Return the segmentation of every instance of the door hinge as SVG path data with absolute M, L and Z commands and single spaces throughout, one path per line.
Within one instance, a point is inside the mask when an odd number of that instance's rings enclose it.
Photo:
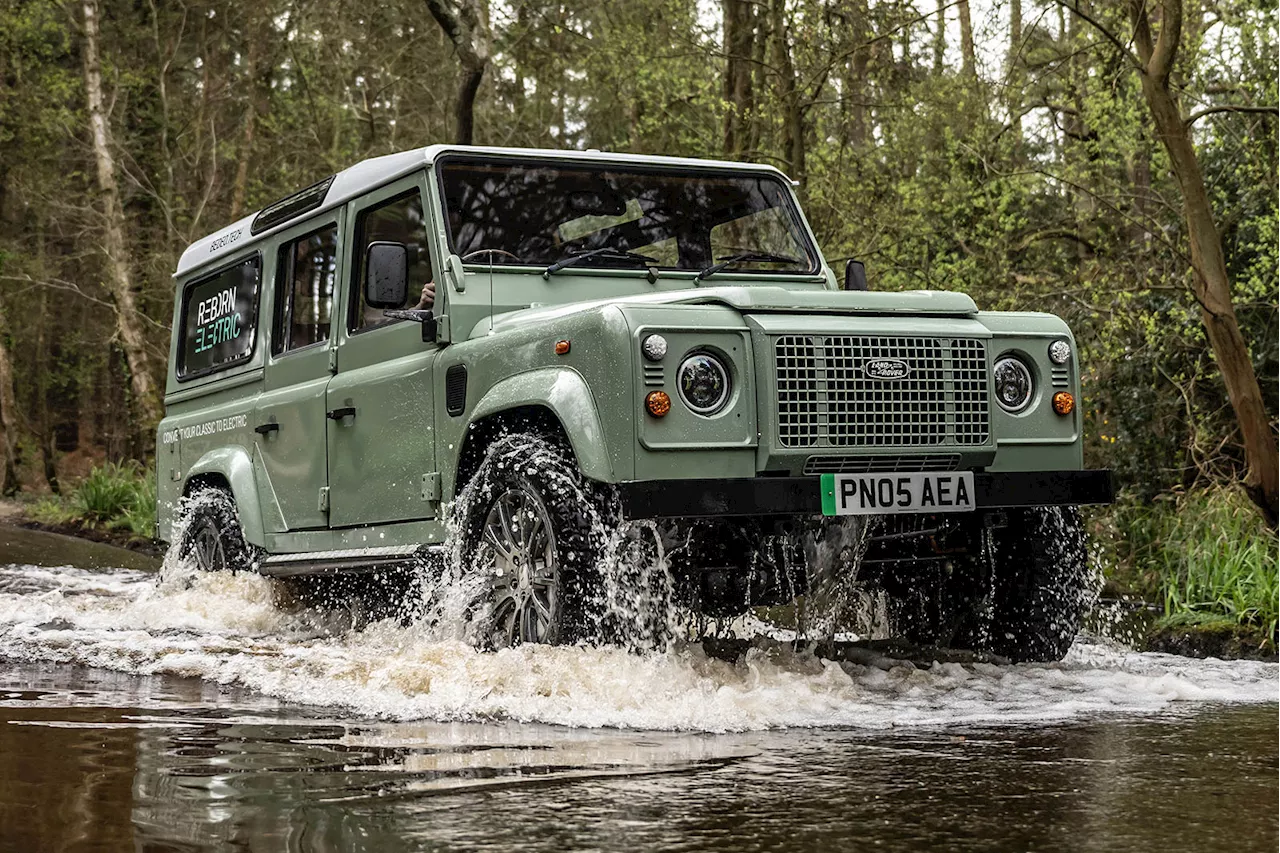
M 424 501 L 433 502 L 437 502 L 441 500 L 441 474 L 437 472 L 432 472 L 421 475 L 421 496 Z
M 336 373 L 338 369 L 338 353 L 336 348 L 330 348 L 328 358 L 328 368 L 331 373 Z
M 446 344 L 450 342 L 451 336 L 450 318 L 447 314 L 443 314 L 436 318 L 436 342 L 439 344 Z
M 319 489 L 318 509 L 322 512 L 328 512 L 330 507 L 330 488 L 326 486 Z

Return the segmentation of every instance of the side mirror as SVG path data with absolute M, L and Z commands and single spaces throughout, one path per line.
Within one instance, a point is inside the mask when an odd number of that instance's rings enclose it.
M 371 307 L 384 309 L 401 307 L 406 303 L 409 254 L 405 244 L 390 242 L 371 242 L 368 247 L 366 256 L 365 303 Z
M 845 276 L 843 289 L 847 291 L 866 291 L 868 288 L 866 279 L 865 266 L 863 262 L 851 259 L 846 264 Z

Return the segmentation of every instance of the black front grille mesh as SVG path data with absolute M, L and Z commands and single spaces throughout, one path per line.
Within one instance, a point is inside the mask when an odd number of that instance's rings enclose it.
M 985 342 L 975 339 L 948 339 L 899 336 L 842 336 L 782 335 L 774 340 L 779 442 L 783 447 L 920 447 L 986 444 L 989 434 L 988 372 Z M 878 378 L 866 369 L 869 362 L 899 362 L 907 367 L 907 375 L 900 378 Z

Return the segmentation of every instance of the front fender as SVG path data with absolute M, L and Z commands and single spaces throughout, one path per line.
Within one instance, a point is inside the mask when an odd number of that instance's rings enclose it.
M 186 494 L 188 484 L 195 478 L 202 476 L 215 476 L 225 480 L 229 486 L 237 508 L 245 540 L 250 544 L 265 547 L 265 536 L 263 527 L 261 505 L 255 481 L 252 461 L 248 452 L 240 446 L 227 446 L 213 449 L 202 456 L 188 471 L 184 483 L 183 493 Z
M 604 482 L 613 482 L 613 470 L 608 456 L 605 436 L 594 398 L 585 380 L 577 371 L 562 367 L 546 367 L 510 376 L 493 385 L 472 410 L 471 424 L 501 412 L 524 406 L 541 406 L 550 410 L 563 425 L 582 473 L 592 479 Z

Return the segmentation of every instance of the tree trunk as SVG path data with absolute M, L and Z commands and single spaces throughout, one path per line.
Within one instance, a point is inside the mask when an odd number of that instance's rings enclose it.
M 869 12 L 866 0 L 854 0 L 849 4 L 848 37 L 854 45 L 850 57 L 844 66 L 842 83 L 843 107 L 849 140 L 855 148 L 863 147 L 867 138 L 867 76 L 869 53 L 868 41 L 869 25 Z
M 791 178 L 801 184 L 799 192 L 803 197 L 806 174 L 806 145 L 803 108 L 790 48 L 785 0 L 771 0 L 770 7 L 771 26 L 774 43 L 774 63 L 778 76 L 779 95 L 783 106 L 783 147 Z
M 970 79 L 976 76 L 975 49 L 969 0 L 957 0 L 957 11 L 960 25 L 962 60 L 962 74 Z
M 1023 53 L 1022 11 L 1021 0 L 1010 0 L 1010 43 L 1007 61 L 1005 105 L 1010 117 L 1011 132 L 1013 135 L 1015 150 L 1020 156 L 1023 136 L 1022 113 L 1023 99 L 1021 70 L 1024 66 Z
M 1181 189 L 1193 269 L 1193 291 L 1201 309 L 1201 317 L 1241 430 L 1248 468 L 1244 486 L 1273 529 L 1280 518 L 1280 462 L 1277 445 L 1250 356 L 1235 313 L 1222 244 L 1188 127 L 1173 91 L 1170 76 L 1181 43 L 1182 9 L 1180 0 L 1162 1 L 1159 38 L 1153 42 L 1150 21 L 1144 0 L 1130 0 L 1143 91 L 1153 117 L 1156 133 L 1169 155 L 1172 169 Z
M 939 74 L 943 71 L 946 43 L 946 18 L 945 11 L 947 7 L 947 0 L 937 0 L 936 22 L 933 43 L 933 71 L 935 75 Z
M 268 58 L 268 44 L 272 42 L 273 34 L 270 19 L 263 9 L 250 16 L 248 39 L 248 77 L 252 88 L 248 107 L 244 115 L 241 138 L 237 153 L 237 166 L 234 179 L 229 219 L 235 221 L 242 215 L 246 198 L 249 171 L 253 155 L 258 117 L 266 115 L 270 105 L 270 93 L 273 68 Z
M 9 352 L 8 335 L 8 328 L 4 312 L 4 305 L 0 303 L 0 450 L 3 454 L 3 467 L 0 471 L 0 493 L 9 496 L 15 495 L 19 488 L 16 466 L 16 442 L 17 434 L 16 399 L 12 363 Z
M 1146 137 L 1139 140 L 1138 146 L 1131 154 L 1126 165 L 1133 192 L 1133 217 L 1127 228 L 1129 239 L 1136 251 L 1144 254 L 1150 251 L 1151 239 L 1149 217 L 1157 201 L 1152 189 L 1151 154 Z
M 747 152 L 746 141 L 750 134 L 747 129 L 753 107 L 752 64 L 755 36 L 755 10 L 752 0 L 723 0 L 724 33 L 724 49 L 727 58 L 723 89 L 726 110 L 723 126 L 723 152 L 727 159 L 739 158 Z
M 116 310 L 116 324 L 129 369 L 136 429 L 141 437 L 148 437 L 162 416 L 161 408 L 146 346 L 143 318 L 137 307 L 126 244 L 124 214 L 119 194 L 108 124 L 104 108 L 99 57 L 98 0 L 84 0 L 84 73 L 90 129 L 103 217 L 103 246 L 107 271 L 107 288 Z
M 455 47 L 459 58 L 461 71 L 455 108 L 455 141 L 459 144 L 471 145 L 474 138 L 474 109 L 477 94 L 489 61 L 491 40 L 485 0 L 425 0 L 430 12 Z
M 35 430 L 44 478 L 53 494 L 62 494 L 56 467 L 57 452 L 54 428 L 49 410 L 50 345 L 47 325 L 50 315 L 48 308 L 48 291 L 41 289 L 38 316 L 36 320 L 35 363 Z M 40 237 L 42 255 L 45 236 L 42 230 Z

